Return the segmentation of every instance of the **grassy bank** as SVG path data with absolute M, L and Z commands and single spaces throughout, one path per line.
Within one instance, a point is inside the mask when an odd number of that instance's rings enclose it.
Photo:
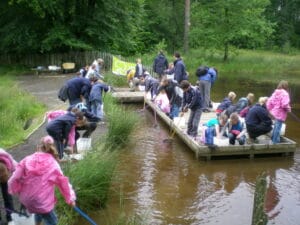
M 106 206 L 106 205 L 111 184 L 115 177 L 114 172 L 115 167 L 118 162 L 118 153 L 129 141 L 131 133 L 137 121 L 137 119 L 135 115 L 126 111 L 121 105 L 117 104 L 110 94 L 106 94 L 104 98 L 104 106 L 107 122 L 107 132 L 98 142 L 82 161 L 75 163 L 68 163 L 64 165 L 64 173 L 69 177 L 77 196 L 77 203 L 79 207 L 88 212 L 99 210 Z M 59 224 L 74 224 L 79 215 L 75 213 L 75 211 L 65 204 L 61 196 L 57 207 L 57 211 L 60 216 L 60 220 Z
M 278 53 L 269 51 L 249 50 L 237 50 L 231 54 L 230 59 L 226 62 L 223 61 L 223 52 L 217 51 L 216 50 L 212 51 L 203 49 L 191 49 L 188 54 L 182 54 L 182 57 L 186 65 L 187 70 L 190 74 L 190 82 L 196 82 L 195 72 L 198 66 L 202 65 L 206 65 L 214 67 L 218 69 L 220 77 L 225 77 L 231 79 L 249 79 L 257 81 L 270 82 L 276 83 L 282 79 L 286 79 L 291 83 L 300 85 L 300 54 L 295 54 L 291 55 Z M 146 55 L 131 57 L 129 58 L 133 63 L 135 58 L 140 57 L 145 65 L 152 65 L 154 59 L 157 53 L 151 53 Z M 172 54 L 167 54 L 167 57 L 170 63 L 174 60 Z
M 44 111 L 44 106 L 40 103 L 31 95 L 21 90 L 13 77 L 24 70 L 21 68 L 0 67 L 0 130 L 0 146 L 6 148 L 22 141 L 23 141 L 30 131 L 31 130 L 24 130 L 23 128 L 26 122 L 37 116 L 37 115 L 41 115 Z M 39 123 L 39 121 L 33 120 L 34 123 Z

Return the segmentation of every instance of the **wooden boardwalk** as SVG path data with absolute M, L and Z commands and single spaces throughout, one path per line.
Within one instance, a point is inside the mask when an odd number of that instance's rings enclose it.
M 156 113 L 170 128 L 195 154 L 196 158 L 203 158 L 209 160 L 213 158 L 219 157 L 236 156 L 245 156 L 251 158 L 261 155 L 270 155 L 279 154 L 283 156 L 291 155 L 296 151 L 297 143 L 290 139 L 286 137 L 281 137 L 281 143 L 277 144 L 270 144 L 270 137 L 263 135 L 258 138 L 259 143 L 254 144 L 250 144 L 240 145 L 237 143 L 234 145 L 229 145 L 229 141 L 227 138 L 221 139 L 214 139 L 217 146 L 215 148 L 211 148 L 205 145 L 200 142 L 201 136 L 201 126 L 199 126 L 199 136 L 196 138 L 192 138 L 186 134 L 186 123 L 188 120 L 189 113 L 184 113 L 184 119 L 179 117 L 172 120 L 163 112 L 150 100 L 146 99 L 145 102 L 150 109 L 156 111 Z M 114 95 L 121 102 L 142 102 L 144 101 L 143 97 L 144 93 L 142 92 L 115 92 Z M 209 120 L 215 117 L 215 111 L 210 113 L 202 113 L 201 117 L 200 124 L 203 124 Z

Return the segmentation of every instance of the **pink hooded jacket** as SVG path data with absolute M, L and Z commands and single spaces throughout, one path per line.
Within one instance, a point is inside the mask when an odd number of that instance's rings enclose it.
M 170 105 L 169 100 L 167 96 L 167 94 L 161 94 L 161 93 L 156 97 L 155 102 L 155 104 L 165 113 L 170 113 Z
M 20 162 L 16 168 L 16 170 L 8 181 L 8 190 L 10 194 L 17 194 L 21 203 L 32 213 L 47 213 L 53 210 L 56 202 L 55 193 L 55 186 L 57 186 L 68 204 L 70 204 L 76 200 L 75 193 L 67 177 L 64 176 L 58 163 L 51 154 L 42 152 L 38 152 L 26 157 Z
M 285 121 L 287 117 L 287 113 L 291 111 L 290 103 L 290 99 L 289 95 L 287 91 L 283 89 L 276 89 L 268 100 L 266 104 L 266 106 L 269 112 L 278 120 Z
M 15 172 L 15 167 L 17 166 L 17 162 L 13 159 L 11 155 L 4 150 L 5 149 L 0 148 L 0 162 L 4 163 L 8 170 L 8 171 L 12 173 L 14 170 Z

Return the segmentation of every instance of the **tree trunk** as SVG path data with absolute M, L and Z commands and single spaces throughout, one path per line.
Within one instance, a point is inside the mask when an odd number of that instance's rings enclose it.
M 224 46 L 224 54 L 223 61 L 227 61 L 228 57 L 229 46 L 227 42 L 226 42 Z
M 188 38 L 189 34 L 190 20 L 190 0 L 185 0 L 185 15 L 184 32 L 184 52 L 187 53 L 189 49 L 189 36 Z

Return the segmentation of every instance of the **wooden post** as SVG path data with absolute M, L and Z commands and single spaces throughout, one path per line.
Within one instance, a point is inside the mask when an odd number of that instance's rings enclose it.
M 267 183 L 265 174 L 261 174 L 256 180 L 256 184 L 254 196 L 254 200 L 252 218 L 252 225 L 266 225 L 268 221 L 267 215 L 265 213 L 264 209 L 264 205 L 266 193 Z

